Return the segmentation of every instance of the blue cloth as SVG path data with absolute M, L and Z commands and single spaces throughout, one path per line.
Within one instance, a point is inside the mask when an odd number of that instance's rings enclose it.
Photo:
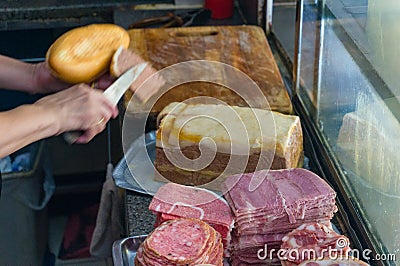
M 16 172 L 29 171 L 31 167 L 31 154 L 29 153 L 23 153 L 19 155 L 18 155 L 12 160 L 11 156 L 7 156 L 3 158 L 0 159 L 0 172 L 5 173 Z
M 12 163 L 11 158 L 10 156 L 6 156 L 6 157 L 0 159 L 0 172 L 7 173 L 7 172 L 11 172 L 12 170 Z
M 24 153 L 15 157 L 15 158 L 12 162 L 12 171 L 15 172 L 28 171 L 32 169 L 30 169 L 31 161 L 31 154 L 29 153 Z

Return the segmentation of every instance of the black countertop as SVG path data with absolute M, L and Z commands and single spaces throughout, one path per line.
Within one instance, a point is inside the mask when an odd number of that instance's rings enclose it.
M 126 226 L 126 232 L 127 236 L 133 236 L 147 234 L 151 232 L 154 229 L 155 217 L 148 209 L 148 207 L 151 201 L 152 197 L 148 195 L 145 195 L 130 191 L 126 191 L 125 196 L 125 204 Z
M 25 9 L 38 9 L 53 8 L 63 6 L 68 7 L 91 6 L 102 6 L 100 5 L 114 6 L 120 4 L 136 4 L 153 3 L 168 2 L 172 3 L 175 1 L 160 1 L 138 0 L 119 0 L 115 1 L 105 0 L 84 0 L 86 1 L 78 0 L 70 0 L 66 1 L 54 0 L 23 0 L 25 1 L 17 0 L 4 0 L 0 2 L 0 10 Z
M 183 15 L 190 11 L 194 11 L 197 9 L 181 9 L 151 10 L 134 10 L 127 8 L 119 8 L 114 10 L 114 16 L 113 20 L 115 24 L 119 25 L 127 29 L 131 23 L 138 21 L 151 17 L 159 17 L 168 15 L 170 13 L 177 15 Z M 244 24 L 244 20 L 237 8 L 232 17 L 225 19 L 212 19 L 201 21 L 199 26 L 210 26 L 233 25 L 240 25 Z
M 63 27 L 75 27 L 81 25 L 92 23 L 112 23 L 114 9 L 132 7 L 141 4 L 173 4 L 174 0 L 119 0 L 115 1 L 105 0 L 84 0 L 86 1 L 74 0 L 65 1 L 57 0 L 29 0 L 27 1 L 13 0 L 0 1 L 0 31 L 28 29 L 56 28 Z

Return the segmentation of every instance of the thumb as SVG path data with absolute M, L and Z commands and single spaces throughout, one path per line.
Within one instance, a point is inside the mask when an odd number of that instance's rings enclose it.
M 107 73 L 99 77 L 96 81 L 97 84 L 96 88 L 99 89 L 104 90 L 110 86 L 115 80 L 115 78 L 109 74 Z

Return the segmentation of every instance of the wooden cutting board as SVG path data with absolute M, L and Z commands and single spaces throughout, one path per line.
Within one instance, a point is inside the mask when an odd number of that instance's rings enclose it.
M 219 26 L 211 27 L 195 27 L 160 29 L 133 29 L 128 31 L 131 39 L 129 48 L 137 52 L 147 61 L 151 62 L 155 68 L 159 70 L 166 67 L 180 62 L 199 59 L 217 61 L 228 64 L 247 74 L 260 88 L 267 99 L 272 110 L 288 114 L 292 113 L 292 105 L 263 30 L 256 26 Z M 173 88 L 161 97 L 154 106 L 153 111 L 157 113 L 163 109 L 169 103 L 175 101 L 182 101 L 191 97 L 204 95 L 215 97 L 231 105 L 247 106 L 244 100 L 234 92 L 224 86 L 202 82 L 190 82 Z M 126 106 L 131 97 L 131 93 L 127 92 L 125 99 Z M 211 70 L 211 76 L 215 71 Z

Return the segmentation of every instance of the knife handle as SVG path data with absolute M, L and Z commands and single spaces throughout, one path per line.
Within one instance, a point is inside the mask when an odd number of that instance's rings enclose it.
M 69 144 L 71 144 L 75 143 L 78 138 L 83 134 L 83 131 L 82 131 L 76 130 L 78 131 L 71 131 L 63 133 L 63 137 L 65 141 Z

